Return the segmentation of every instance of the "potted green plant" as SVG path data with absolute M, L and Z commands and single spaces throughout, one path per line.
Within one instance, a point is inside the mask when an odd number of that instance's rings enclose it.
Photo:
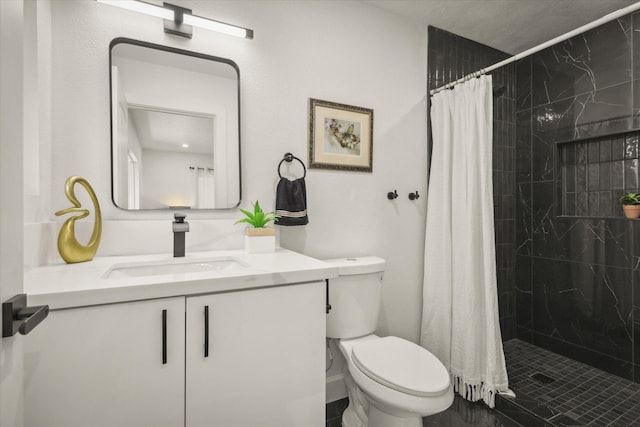
M 624 213 L 627 218 L 640 218 L 640 193 L 630 192 L 620 198 L 619 200 L 622 205 Z
M 275 228 L 266 226 L 271 222 L 275 220 L 278 216 L 273 212 L 264 212 L 261 207 L 258 200 L 253 205 L 253 212 L 242 209 L 239 210 L 246 216 L 234 224 L 245 223 L 249 225 L 245 228 L 245 250 L 250 253 L 273 252 L 275 248 Z

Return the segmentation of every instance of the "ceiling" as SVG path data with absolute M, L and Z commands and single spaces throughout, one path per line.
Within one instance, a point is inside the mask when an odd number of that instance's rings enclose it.
M 129 106 L 129 117 L 135 128 L 140 143 L 144 149 L 199 154 L 213 154 L 213 121 L 211 117 L 186 114 L 175 111 L 165 111 Z
M 364 0 L 366 2 L 408 18 L 417 22 L 424 27 L 431 25 L 511 54 L 516 54 L 538 45 L 636 2 L 636 0 Z

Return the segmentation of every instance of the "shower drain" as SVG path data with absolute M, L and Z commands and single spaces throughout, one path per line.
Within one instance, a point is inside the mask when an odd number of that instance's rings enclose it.
M 555 379 L 546 375 L 538 372 L 531 375 L 530 376 L 531 378 L 539 382 L 544 384 L 548 384 L 552 383 L 556 380 Z

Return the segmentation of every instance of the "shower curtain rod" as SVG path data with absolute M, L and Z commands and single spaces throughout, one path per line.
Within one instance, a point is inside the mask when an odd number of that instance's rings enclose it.
M 527 50 L 488 67 L 466 75 L 461 78 L 430 91 L 431 96 L 443 90 L 454 87 L 456 85 L 470 79 L 484 74 L 511 63 L 535 53 L 555 44 L 566 40 L 576 35 L 580 34 L 598 26 L 640 9 L 640 1 L 626 7 L 611 13 L 562 35 Z

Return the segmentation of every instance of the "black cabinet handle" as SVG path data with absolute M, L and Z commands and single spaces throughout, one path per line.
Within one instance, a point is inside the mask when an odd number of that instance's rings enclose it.
M 27 294 L 19 294 L 2 303 L 2 337 L 10 337 L 18 333 L 25 335 L 30 332 L 48 316 L 49 310 L 49 305 L 27 307 Z
M 328 314 L 332 308 L 331 304 L 329 302 L 329 279 L 325 279 L 326 287 L 326 314 Z
M 167 310 L 165 309 L 163 310 L 162 311 L 162 364 L 167 364 Z
M 205 306 L 204 309 L 204 356 L 205 358 L 209 356 L 209 306 Z

